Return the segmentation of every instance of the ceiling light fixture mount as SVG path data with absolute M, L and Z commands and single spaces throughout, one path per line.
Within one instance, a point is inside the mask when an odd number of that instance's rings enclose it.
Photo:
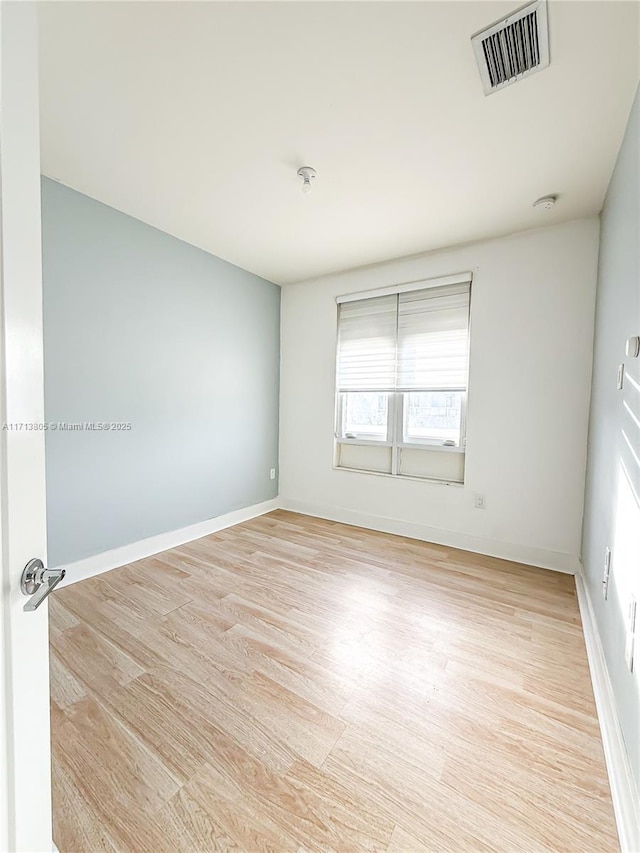
M 557 201 L 557 195 L 550 195 L 539 198 L 533 204 L 533 208 L 539 208 L 545 210 L 551 210 L 555 205 Z
M 317 176 L 316 170 L 309 166 L 303 166 L 298 169 L 297 174 L 303 180 L 302 191 L 306 194 L 310 192 L 312 188 L 312 182 Z

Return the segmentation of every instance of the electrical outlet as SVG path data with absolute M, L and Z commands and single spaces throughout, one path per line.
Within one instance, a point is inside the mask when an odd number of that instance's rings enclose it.
M 486 505 L 486 499 L 484 495 L 480 494 L 474 494 L 474 508 L 481 509 L 485 509 Z
M 608 590 L 611 568 L 611 549 L 607 546 L 605 553 L 605 557 L 603 574 L 602 585 L 602 590 L 604 599 L 607 600 L 608 596 Z
M 617 371 L 617 375 L 616 386 L 617 390 L 622 390 L 624 382 L 624 364 L 622 363 L 618 365 Z
M 634 596 L 631 596 L 629 607 L 625 648 L 625 662 L 630 672 L 634 672 L 634 660 L 636 625 L 637 602 Z
M 270 479 L 273 480 L 276 478 L 276 470 L 275 468 L 271 468 L 270 471 Z

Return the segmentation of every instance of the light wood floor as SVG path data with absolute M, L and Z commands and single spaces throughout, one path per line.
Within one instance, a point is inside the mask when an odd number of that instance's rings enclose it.
M 55 840 L 60 851 L 260 851 L 318 853 L 454 851 L 618 851 L 609 792 L 572 577 L 494 559 L 279 511 L 57 592 L 51 598 L 51 676 Z

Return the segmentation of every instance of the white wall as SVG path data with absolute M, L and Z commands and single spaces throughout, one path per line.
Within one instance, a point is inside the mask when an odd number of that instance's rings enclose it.
M 598 219 L 591 218 L 347 272 L 282 289 L 280 484 L 281 503 L 288 508 L 566 571 L 576 570 L 580 549 L 598 246 Z M 471 316 L 471 354 L 465 486 L 450 486 L 333 469 L 334 391 L 337 295 L 469 270 L 474 273 Z M 474 492 L 486 495 L 486 510 L 473 509 Z
M 637 630 L 634 673 L 629 672 L 624 658 L 629 603 L 633 595 L 640 602 L 640 358 L 625 357 L 625 342 L 628 337 L 640 334 L 640 102 L 639 89 L 613 174 L 602 213 L 589 444 L 583 547 L 585 575 L 614 692 L 620 722 L 637 786 L 640 791 L 640 642 Z M 607 600 L 600 593 L 606 546 L 612 549 L 611 573 Z M 617 364 L 625 363 L 624 389 L 618 391 L 615 383 Z M 640 825 L 636 837 L 640 845 Z

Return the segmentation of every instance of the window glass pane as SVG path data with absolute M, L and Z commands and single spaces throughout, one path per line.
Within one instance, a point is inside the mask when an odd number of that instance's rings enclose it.
M 389 394 L 382 392 L 351 392 L 341 394 L 341 411 L 342 417 L 340 438 L 359 438 L 370 440 L 387 441 L 387 433 Z
M 436 442 L 453 441 L 456 445 L 460 445 L 460 435 L 462 416 L 462 402 L 463 392 L 457 391 L 430 391 L 428 392 L 411 392 L 404 395 L 403 441 L 407 443 L 431 441 Z

